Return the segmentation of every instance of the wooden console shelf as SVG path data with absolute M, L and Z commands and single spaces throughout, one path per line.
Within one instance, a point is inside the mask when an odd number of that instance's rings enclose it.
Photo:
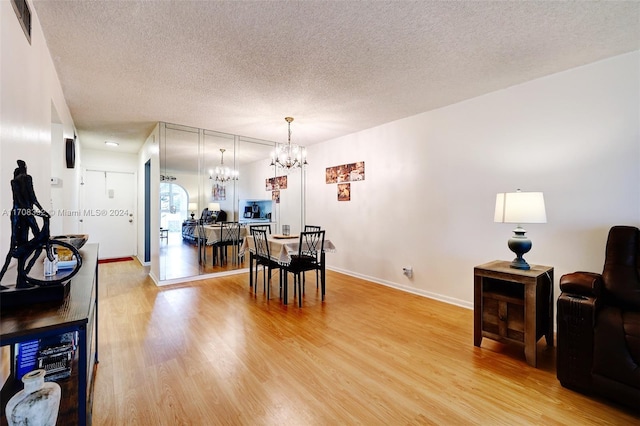
M 84 425 L 91 424 L 92 395 L 94 374 L 98 361 L 98 244 L 86 244 L 80 251 L 83 262 L 81 269 L 71 281 L 70 293 L 64 301 L 55 303 L 42 303 L 3 310 L 0 325 L 0 346 L 11 345 L 11 373 L 5 382 L 1 392 L 1 404 L 0 425 L 7 425 L 5 414 L 5 407 L 10 397 L 23 388 L 20 379 L 15 377 L 16 372 L 14 344 L 36 340 L 69 332 L 77 332 L 78 336 L 77 347 L 72 365 L 71 377 L 56 381 L 61 387 L 61 400 L 57 425 Z
M 474 346 L 481 346 L 482 338 L 486 337 L 506 343 L 516 343 L 524 345 L 526 361 L 535 368 L 537 363 L 536 352 L 537 341 L 544 335 L 548 346 L 553 346 L 553 267 L 532 265 L 530 270 L 511 269 L 509 261 L 494 261 L 474 267 Z

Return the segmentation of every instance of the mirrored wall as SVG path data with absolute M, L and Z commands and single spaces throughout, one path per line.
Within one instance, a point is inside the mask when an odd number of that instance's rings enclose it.
M 225 262 L 213 261 L 213 245 L 216 229 L 221 222 L 236 222 L 244 229 L 255 223 L 270 223 L 274 233 L 280 232 L 282 225 L 290 225 L 292 233 L 298 233 L 303 225 L 304 171 L 299 169 L 287 173 L 271 165 L 271 157 L 277 143 L 202 129 L 166 123 L 159 123 L 160 173 L 160 231 L 159 253 L 160 281 L 169 281 L 203 275 L 230 273 L 248 268 L 249 256 L 236 256 L 231 248 L 226 251 L 230 255 Z

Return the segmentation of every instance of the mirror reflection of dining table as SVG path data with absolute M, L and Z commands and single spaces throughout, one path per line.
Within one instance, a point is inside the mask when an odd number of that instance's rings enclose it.
M 201 233 L 204 233 L 204 240 L 205 244 L 201 247 L 206 250 L 206 246 L 211 246 L 222 241 L 222 223 L 215 224 L 211 224 L 199 226 L 196 226 L 194 230 L 194 236 L 197 238 L 202 238 Z M 242 239 L 248 236 L 249 231 L 248 227 L 241 223 L 240 228 L 240 232 L 239 239 L 235 247 L 241 243 Z M 234 251 L 233 257 L 234 265 L 237 260 L 235 250 Z M 202 260 L 203 253 L 199 254 Z M 199 230 L 202 226 L 202 232 Z
M 268 233 L 267 238 L 271 259 L 281 265 L 286 266 L 290 264 L 292 259 L 291 255 L 295 255 L 299 252 L 300 235 L 288 235 L 290 236 L 269 234 Z M 326 285 L 326 267 L 325 256 L 326 252 L 335 252 L 336 248 L 330 239 L 325 238 L 324 243 L 324 248 L 321 254 L 321 266 L 320 275 L 322 300 L 324 300 Z M 248 250 L 250 255 L 249 268 L 250 283 L 250 288 L 254 288 L 253 277 L 253 268 L 255 253 L 255 242 L 249 234 L 244 240 L 240 250 L 240 254 Z M 288 304 L 288 288 L 286 274 L 283 299 L 285 305 Z
M 210 245 L 220 241 L 222 237 L 222 229 L 221 224 L 215 224 L 211 225 L 203 225 L 202 227 L 204 231 L 206 242 Z M 248 227 L 240 225 L 240 240 L 248 235 Z M 197 237 L 201 237 L 199 227 L 194 228 L 194 235 Z

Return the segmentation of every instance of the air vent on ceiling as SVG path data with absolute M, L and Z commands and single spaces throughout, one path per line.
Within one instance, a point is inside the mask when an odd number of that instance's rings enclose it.
M 26 0 L 11 0 L 12 5 L 21 25 L 29 44 L 31 43 L 31 12 L 27 3 Z

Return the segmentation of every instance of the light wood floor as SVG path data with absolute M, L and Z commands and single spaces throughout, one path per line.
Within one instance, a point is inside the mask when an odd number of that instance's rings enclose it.
M 327 299 L 322 303 L 309 274 L 303 309 L 292 303 L 285 307 L 277 297 L 277 276 L 274 281 L 272 299 L 266 300 L 261 288 L 256 296 L 248 289 L 248 273 L 167 288 L 157 288 L 136 261 L 100 265 L 99 364 L 95 383 L 93 413 L 94 425 L 369 425 L 478 424 L 489 425 L 550 424 L 579 425 L 639 425 L 640 418 L 621 408 L 566 390 L 556 380 L 554 349 L 547 349 L 541 339 L 538 348 L 539 369 L 525 363 L 523 349 L 485 339 L 481 349 L 473 346 L 473 311 L 402 292 L 329 271 Z
M 218 261 L 214 266 L 213 261 L 213 247 L 209 245 L 206 249 L 206 262 L 199 263 L 199 249 L 197 245 L 184 241 L 180 232 L 168 232 L 168 238 L 160 241 L 159 253 L 161 268 L 161 279 L 166 280 L 227 271 L 237 269 L 248 268 L 248 255 L 234 262 L 232 260 L 232 247 L 227 248 L 228 257 L 228 261 L 221 266 Z

